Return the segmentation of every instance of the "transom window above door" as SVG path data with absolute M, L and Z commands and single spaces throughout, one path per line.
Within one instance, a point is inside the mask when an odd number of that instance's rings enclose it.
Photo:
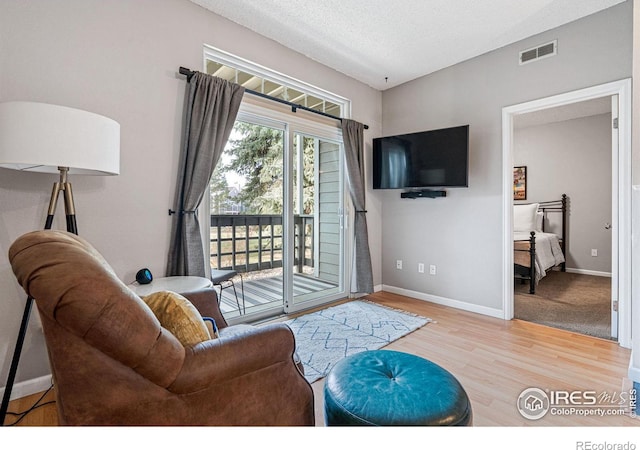
M 204 51 L 206 73 L 242 85 L 246 89 L 297 104 L 316 111 L 338 117 L 344 117 L 350 101 L 344 98 L 259 65 L 235 56 L 223 51 L 206 45 Z

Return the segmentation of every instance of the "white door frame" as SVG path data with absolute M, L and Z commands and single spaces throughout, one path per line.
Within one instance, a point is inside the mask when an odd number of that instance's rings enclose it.
M 617 274 L 612 274 L 612 280 L 618 279 L 618 341 L 621 347 L 630 348 L 631 344 L 631 191 L 632 187 L 631 170 L 632 161 L 631 142 L 631 78 L 621 80 L 535 100 L 503 108 L 502 114 L 503 162 L 503 273 L 503 316 L 505 320 L 513 319 L 514 309 L 513 278 L 514 274 L 513 261 L 513 220 L 512 216 L 513 196 L 513 180 L 512 176 L 513 158 L 513 118 L 518 115 L 597 98 L 619 95 L 619 146 L 617 155 L 612 155 L 613 195 L 617 200 L 612 206 L 612 229 L 617 235 L 617 248 L 613 248 L 613 255 L 617 254 Z M 613 237 L 615 243 L 615 233 Z

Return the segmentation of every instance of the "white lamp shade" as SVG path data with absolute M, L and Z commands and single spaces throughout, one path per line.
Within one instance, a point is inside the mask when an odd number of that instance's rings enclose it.
M 0 103 L 0 167 L 18 170 L 52 173 L 58 173 L 58 167 L 68 167 L 70 174 L 119 175 L 120 125 L 112 119 L 86 111 L 60 106 L 42 103 L 16 101 Z

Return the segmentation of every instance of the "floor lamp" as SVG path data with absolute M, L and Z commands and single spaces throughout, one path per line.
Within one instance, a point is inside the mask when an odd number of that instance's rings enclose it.
M 60 192 L 63 192 L 67 231 L 78 234 L 72 189 L 67 175 L 117 175 L 119 171 L 120 125 L 111 119 L 85 111 L 51 104 L 17 101 L 0 103 L 0 167 L 24 171 L 51 173 L 59 173 L 59 181 L 54 183 L 44 228 L 51 229 Z M 29 296 L 26 302 L 0 410 L 0 426 L 4 423 L 29 321 L 33 298 Z

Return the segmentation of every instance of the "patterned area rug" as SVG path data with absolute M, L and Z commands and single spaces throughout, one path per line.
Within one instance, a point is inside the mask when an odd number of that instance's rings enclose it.
M 366 301 L 352 301 L 292 319 L 285 322 L 293 331 L 296 338 L 297 352 L 304 366 L 306 379 L 311 383 L 327 375 L 331 368 L 342 358 L 362 351 L 378 349 L 412 332 L 430 322 L 431 319 L 392 309 Z

